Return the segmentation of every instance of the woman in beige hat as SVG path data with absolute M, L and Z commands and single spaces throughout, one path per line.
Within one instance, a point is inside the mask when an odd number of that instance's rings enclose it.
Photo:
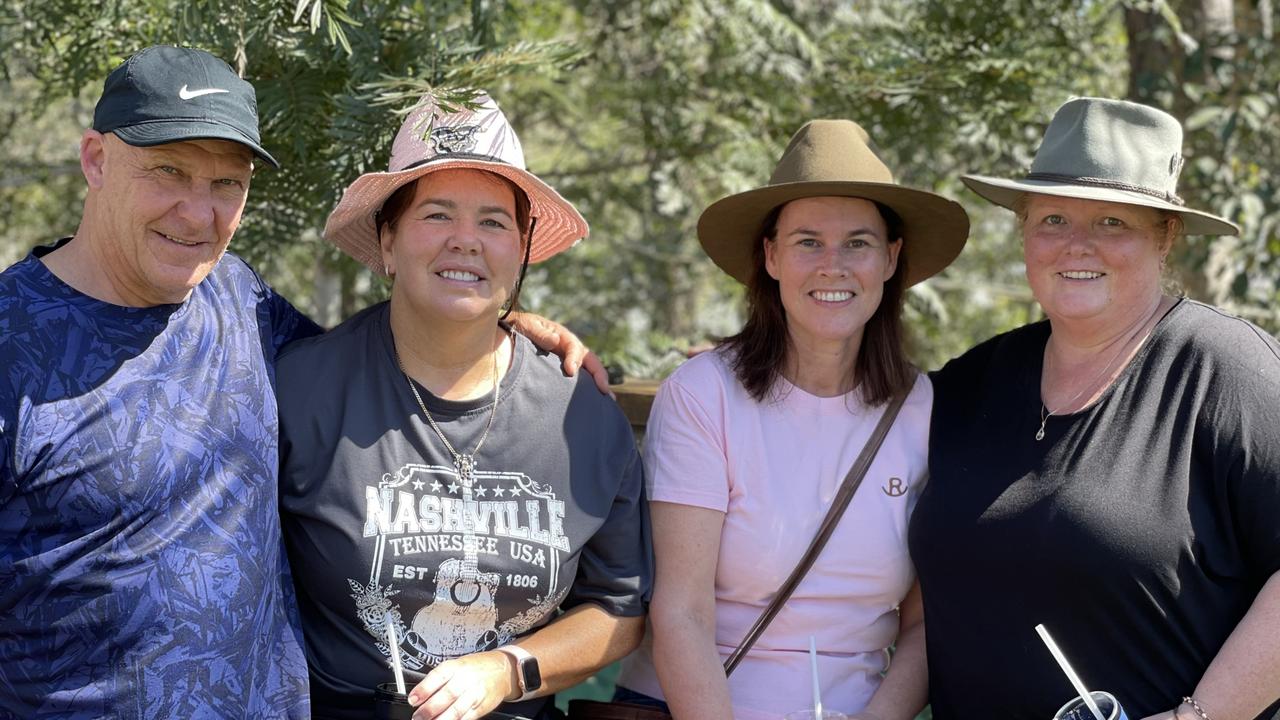
M 961 251 L 969 226 L 961 206 L 936 195 L 896 185 L 860 127 L 846 120 L 816 120 L 797 131 L 767 186 L 722 199 L 706 209 L 698 224 L 699 239 L 711 259 L 748 289 L 749 316 L 745 328 L 717 349 L 688 361 L 664 382 L 655 400 L 646 437 L 645 462 L 652 510 L 657 571 L 648 640 L 624 664 L 617 699 L 667 706 L 679 720 L 773 720 L 813 704 L 809 646 L 815 640 L 817 676 L 825 709 L 885 720 L 913 718 L 925 702 L 923 627 L 906 545 L 907 518 L 925 481 L 927 434 L 932 393 L 928 379 L 909 364 L 902 349 L 901 311 L 904 289 L 942 270 Z M 827 546 L 786 603 L 727 679 L 723 665 L 796 566 L 873 429 L 895 399 L 905 402 Z M 897 655 L 882 682 L 890 645 L 897 642 Z
M 551 693 L 579 682 L 629 651 L 639 641 L 651 575 L 641 465 L 628 424 L 619 409 L 585 377 L 577 381 L 561 377 L 557 358 L 542 354 L 502 322 L 518 296 L 526 265 L 553 256 L 587 235 L 587 225 L 571 204 L 526 169 L 519 140 L 495 103 L 482 95 L 474 110 L 447 111 L 428 97 L 409 115 L 394 142 L 389 171 L 364 174 L 348 187 L 324 229 L 327 240 L 393 281 L 390 300 L 365 310 L 322 337 L 291 345 L 278 360 L 283 525 L 302 617 L 315 718 L 368 718 L 377 685 L 394 681 L 393 661 L 403 668 L 416 718 L 474 720 L 496 709 L 541 720 L 558 716 Z
M 1063 105 L 1051 121 L 1028 176 L 1014 180 L 969 176 L 964 180 L 977 194 L 1016 212 L 1023 238 L 1028 283 L 1048 319 L 998 336 L 949 363 L 933 376 L 935 399 L 930 445 L 930 481 L 911 520 L 911 550 L 923 587 L 932 713 L 936 720 L 988 717 L 1045 720 L 1076 694 L 1034 629 L 1043 622 L 1090 689 L 1112 692 L 1131 719 L 1236 720 L 1273 716 L 1280 686 L 1280 343 L 1259 328 L 1207 305 L 1164 293 L 1160 283 L 1166 256 L 1181 234 L 1236 234 L 1234 224 L 1186 206 L 1176 195 L 1183 132 L 1177 121 L 1159 110 L 1128 102 L 1081 97 Z

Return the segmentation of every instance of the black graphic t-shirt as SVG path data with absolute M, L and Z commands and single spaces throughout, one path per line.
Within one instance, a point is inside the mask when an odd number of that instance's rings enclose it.
M 1041 422 L 1040 376 L 1049 323 L 1038 323 L 998 336 L 951 362 L 933 376 L 935 398 L 929 449 L 930 483 L 922 493 L 910 526 L 910 549 L 923 587 L 931 702 L 937 720 L 995 717 L 1023 720 L 1046 719 L 1076 694 L 1033 628 L 1043 622 L 1088 687 L 1115 694 L 1131 719 L 1170 710 L 1192 691 L 1265 582 L 1280 569 L 1280 346 L 1257 327 L 1202 304 L 1183 299 L 1163 318 L 1136 356 L 1098 401 L 1079 413 L 1048 418 L 1044 440 L 1034 439 Z
M 501 384 L 501 402 L 470 479 L 455 469 L 453 460 L 422 414 L 394 358 L 386 303 L 359 313 L 328 334 L 286 347 L 277 366 L 281 423 L 281 505 L 284 531 L 301 607 L 316 717 L 367 718 L 375 685 L 392 680 L 385 622 L 390 613 L 410 686 L 442 661 L 505 644 L 551 621 L 557 612 L 588 601 L 617 616 L 639 616 L 652 579 L 640 460 L 628 424 L 617 406 L 586 378 L 563 378 L 556 357 L 544 355 L 518 335 L 512 364 Z M 489 397 L 458 403 L 437 398 L 419 385 L 419 392 L 449 441 L 460 451 L 473 449 L 490 417 Z M 530 712 L 530 704 L 504 706 L 504 712 Z

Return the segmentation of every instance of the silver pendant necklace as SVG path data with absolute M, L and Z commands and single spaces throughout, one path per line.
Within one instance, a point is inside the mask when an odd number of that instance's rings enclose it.
M 1075 402 L 1088 390 L 1092 388 L 1109 371 L 1128 345 L 1143 331 L 1158 312 L 1163 303 L 1163 299 L 1157 303 L 1156 307 L 1125 341 L 1100 372 L 1094 375 L 1086 385 L 1062 406 L 1064 412 L 1068 408 L 1073 407 Z M 1056 413 L 1047 409 L 1047 405 L 1042 398 L 1041 409 L 1041 423 L 1035 435 L 1036 441 L 1042 441 L 1045 436 L 1047 420 Z
M 393 353 L 400 371 L 405 378 L 418 405 L 431 427 L 442 442 L 452 458 L 455 470 L 464 486 L 470 488 L 475 475 L 476 467 L 475 457 L 487 438 L 492 427 L 500 396 L 500 387 L 498 367 L 498 350 L 493 353 L 493 388 L 491 409 L 484 431 L 474 447 L 469 453 L 459 453 L 444 434 L 425 404 L 414 382 L 406 370 L 396 347 L 393 336 Z

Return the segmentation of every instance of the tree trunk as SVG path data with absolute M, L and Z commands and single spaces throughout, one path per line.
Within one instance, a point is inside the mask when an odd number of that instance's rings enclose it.
M 1166 74 L 1173 70 L 1175 55 L 1173 43 L 1161 35 L 1170 35 L 1163 19 L 1158 13 L 1127 6 L 1123 12 L 1128 43 L 1129 77 L 1126 97 L 1132 101 L 1155 105 L 1154 98 L 1166 83 Z
M 331 328 L 341 320 L 339 313 L 341 303 L 342 285 L 341 276 L 333 267 L 327 258 L 322 255 L 316 258 L 313 284 L 311 316 L 322 327 Z
M 1234 61 L 1235 8 L 1232 0 L 1186 0 L 1175 6 L 1183 30 L 1195 40 L 1196 46 L 1188 46 L 1179 41 L 1175 31 L 1160 13 L 1127 7 L 1125 13 L 1130 71 L 1127 99 L 1163 108 L 1182 121 L 1197 108 L 1183 90 L 1187 84 L 1200 85 L 1215 94 L 1221 91 L 1218 80 L 1220 66 Z M 1170 266 L 1176 281 L 1189 296 L 1219 304 L 1228 297 L 1235 278 L 1235 264 L 1232 260 L 1233 239 L 1223 238 L 1215 241 L 1177 242 L 1172 252 Z M 1193 157 L 1196 151 L 1184 140 L 1184 152 Z M 1195 198 L 1191 197 L 1188 204 L 1196 206 Z
M 1199 83 L 1216 92 L 1222 89 L 1217 71 L 1222 65 L 1232 63 L 1236 54 L 1232 42 L 1235 31 L 1235 11 L 1233 0 L 1198 0 L 1187 4 L 1187 11 L 1183 13 L 1184 25 L 1200 45 L 1194 56 L 1197 61 L 1183 79 Z

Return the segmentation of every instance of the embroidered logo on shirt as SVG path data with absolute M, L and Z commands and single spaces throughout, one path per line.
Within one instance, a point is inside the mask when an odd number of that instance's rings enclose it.
M 908 489 L 909 485 L 900 478 L 896 477 L 891 477 L 886 486 L 881 488 L 884 493 L 891 497 L 899 497 L 905 495 Z

